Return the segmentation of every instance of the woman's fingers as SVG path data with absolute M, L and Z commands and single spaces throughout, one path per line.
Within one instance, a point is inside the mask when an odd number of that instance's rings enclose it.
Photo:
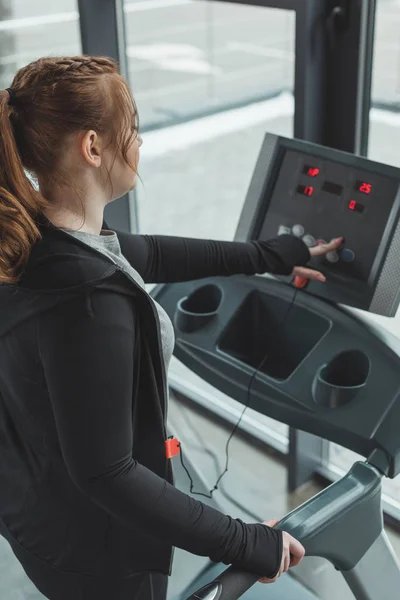
M 278 575 L 277 577 L 273 579 L 269 579 L 265 577 L 264 577 L 260 579 L 259 580 L 260 583 L 267 584 L 275 583 L 278 578 Z
M 339 248 L 343 241 L 343 237 L 333 239 L 331 242 L 325 244 L 321 244 L 313 247 L 309 249 L 311 257 L 322 256 Z
M 320 244 L 309 249 L 311 258 L 313 258 L 325 255 L 338 249 L 343 242 L 344 237 L 340 237 L 334 239 L 328 243 Z M 318 281 L 325 282 L 326 278 L 322 273 L 314 269 L 309 268 L 305 267 L 295 267 L 292 273 L 295 277 L 299 277 L 305 279 Z
M 305 550 L 301 543 L 287 532 L 283 531 L 282 534 L 282 555 L 280 568 L 278 573 L 275 578 L 271 579 L 264 577 L 260 578 L 259 582 L 264 584 L 273 583 L 284 573 L 286 573 L 290 568 L 299 564 L 302 560 L 305 554 Z M 266 521 L 262 524 L 272 527 L 276 526 L 278 519 L 274 519 L 272 520 Z
M 295 267 L 293 271 L 293 275 L 296 276 L 307 279 L 312 280 L 314 280 L 324 282 L 326 281 L 326 277 L 320 272 L 306 267 Z
M 305 553 L 305 549 L 303 545 L 296 539 L 292 537 L 290 552 L 290 567 L 294 567 L 301 563 L 304 557 Z
M 291 557 L 289 553 L 287 553 L 286 555 L 285 553 L 284 565 L 283 572 L 287 572 L 289 570 L 291 562 Z
M 263 522 L 263 524 L 268 526 L 272 528 L 276 526 L 278 524 L 279 520 L 280 519 L 274 519 L 267 521 Z

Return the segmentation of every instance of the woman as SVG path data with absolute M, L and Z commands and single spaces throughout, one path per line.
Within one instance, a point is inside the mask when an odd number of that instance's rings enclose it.
M 135 236 L 102 229 L 105 204 L 135 187 L 141 139 L 137 131 L 137 111 L 127 86 L 111 59 L 84 56 L 69 58 L 43 58 L 19 70 L 10 89 L 0 92 L 0 282 L 0 530 L 33 583 L 49 600 L 104 600 L 165 599 L 173 546 L 250 570 L 269 582 L 303 559 L 304 548 L 288 534 L 274 528 L 275 524 L 245 524 L 195 500 L 174 488 L 170 464 L 165 455 L 166 374 L 173 347 L 173 328 L 165 312 L 145 293 L 144 282 L 169 282 L 220 274 L 268 272 L 289 273 L 323 280 L 322 274 L 294 265 L 305 265 L 311 254 L 301 241 L 289 235 L 267 242 L 232 243 L 157 236 Z M 339 246 L 339 240 L 310 252 L 320 255 Z M 40 192 L 33 188 L 23 169 L 35 176 Z

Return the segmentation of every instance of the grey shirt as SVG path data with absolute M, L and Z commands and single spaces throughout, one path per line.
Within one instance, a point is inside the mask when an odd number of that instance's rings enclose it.
M 117 234 L 113 231 L 103 230 L 100 235 L 92 234 L 86 232 L 74 231 L 64 229 L 62 230 L 106 255 L 133 279 L 145 290 L 145 284 L 140 274 L 136 271 L 122 254 Z M 175 343 L 175 338 L 173 326 L 171 321 L 164 309 L 154 300 L 150 297 L 157 310 L 160 324 L 162 348 L 166 373 L 167 374 Z

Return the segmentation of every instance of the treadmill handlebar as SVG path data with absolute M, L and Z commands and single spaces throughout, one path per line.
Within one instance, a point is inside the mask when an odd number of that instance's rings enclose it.
M 210 583 L 206 585 L 189 597 L 187 600 L 231 600 L 239 598 L 255 584 L 260 577 L 246 571 L 230 567 Z
M 323 557 L 332 563 L 338 571 L 348 571 L 354 568 L 383 531 L 383 523 L 381 503 L 381 486 L 382 474 L 376 467 L 364 462 L 356 462 L 343 478 L 335 482 L 286 516 L 276 526 L 291 534 L 303 544 L 307 555 Z M 239 598 L 258 581 L 261 577 L 231 566 L 211 582 L 190 596 L 187 600 L 235 600 Z M 367 523 L 369 527 L 359 528 L 359 522 Z

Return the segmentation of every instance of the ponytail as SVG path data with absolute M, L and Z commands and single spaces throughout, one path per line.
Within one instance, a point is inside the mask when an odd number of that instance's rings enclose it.
M 61 187 L 74 188 L 74 175 L 65 163 L 66 147 L 70 147 L 70 138 L 79 132 L 94 130 L 108 142 L 116 157 L 120 155 L 131 168 L 128 158 L 128 151 L 133 140 L 137 135 L 138 123 L 136 106 L 126 82 L 119 73 L 117 63 L 107 57 L 91 56 L 74 56 L 70 57 L 42 57 L 23 67 L 16 73 L 9 89 L 0 91 L 0 283 L 16 283 L 22 274 L 34 244 L 40 240 L 39 217 L 57 201 L 52 198 Z M 49 200 L 32 184 L 26 173 L 32 174 L 39 183 L 41 190 L 49 190 Z
M 17 282 L 29 257 L 32 247 L 41 237 L 35 217 L 47 204 L 39 192 L 35 190 L 24 170 L 10 118 L 14 107 L 9 105 L 10 95 L 9 91 L 0 91 L 0 283 L 13 283 Z

